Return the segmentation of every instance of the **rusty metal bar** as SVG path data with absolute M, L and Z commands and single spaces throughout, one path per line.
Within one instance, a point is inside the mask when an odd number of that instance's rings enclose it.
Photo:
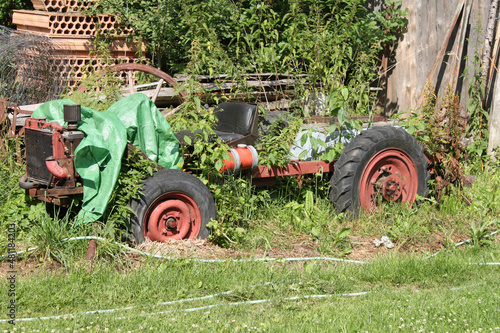
M 287 163 L 285 166 L 281 167 L 273 166 L 269 167 L 266 165 L 260 165 L 256 168 L 252 174 L 252 178 L 255 179 L 279 177 L 294 175 L 298 175 L 313 174 L 321 172 L 333 172 L 334 168 L 334 162 L 321 161 L 292 161 L 291 163 Z
M 31 189 L 35 191 L 33 196 L 40 197 L 64 197 L 73 195 L 78 194 L 83 194 L 83 188 L 84 187 L 80 186 L 79 187 L 71 188 L 64 188 L 42 189 Z

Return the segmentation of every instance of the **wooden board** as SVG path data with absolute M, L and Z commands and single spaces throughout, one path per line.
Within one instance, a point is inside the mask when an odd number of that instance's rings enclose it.
M 406 31 L 397 45 L 395 56 L 389 64 L 390 68 L 387 87 L 387 99 L 385 103 L 386 116 L 398 112 L 404 113 L 417 108 L 420 96 L 431 72 L 457 9 L 462 0 L 403 0 L 403 8 L 408 8 L 408 25 Z M 456 87 L 462 96 L 462 101 L 466 101 L 468 94 L 467 90 L 469 83 L 468 78 L 472 78 L 472 72 L 475 66 L 473 62 L 475 52 L 480 52 L 484 40 L 485 22 L 488 16 L 489 0 L 473 0 L 467 38 L 469 43 L 460 46 L 462 48 L 459 61 L 462 68 L 468 68 L 464 82 Z M 447 48 L 443 61 L 439 63 L 435 84 L 439 86 L 437 93 L 441 97 L 448 84 L 452 84 L 458 75 L 451 75 L 452 70 L 453 58 L 460 55 Z M 450 41 L 457 42 L 460 38 L 454 33 Z

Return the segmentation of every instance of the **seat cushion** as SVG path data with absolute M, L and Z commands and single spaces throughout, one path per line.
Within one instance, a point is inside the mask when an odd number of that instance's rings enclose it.
M 228 142 L 240 139 L 244 137 L 244 135 L 236 133 L 224 132 L 218 131 L 214 131 L 218 138 L 219 138 L 224 142 Z
M 254 123 L 254 120 L 257 113 L 257 106 L 252 104 L 231 102 L 225 102 L 218 105 L 213 113 L 218 117 L 218 121 L 214 130 L 221 133 L 236 133 L 245 136 L 251 134 Z

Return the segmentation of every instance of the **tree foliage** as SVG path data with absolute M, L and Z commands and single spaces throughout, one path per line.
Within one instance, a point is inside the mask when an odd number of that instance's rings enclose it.
M 30 0 L 2 0 L 0 3 L 0 25 L 13 28 L 14 26 L 12 23 L 12 16 L 13 10 L 27 9 L 33 9 L 33 6 Z
M 396 42 L 399 34 L 406 24 L 405 12 L 401 10 L 401 1 L 387 0 L 381 11 L 370 13 L 366 7 L 366 0 L 245 0 L 241 1 L 227 0 L 187 1 L 161 0 L 99 0 L 97 8 L 92 9 L 92 13 L 109 12 L 117 15 L 121 23 L 130 25 L 138 36 L 147 43 L 149 55 L 154 65 L 170 73 L 215 74 L 223 73 L 232 74 L 256 72 L 286 73 L 291 75 L 307 74 L 314 87 L 329 95 L 347 87 L 351 97 L 349 104 L 350 108 L 368 110 L 371 106 L 373 98 L 369 91 L 370 85 L 378 76 L 378 66 L 384 46 Z M 301 93 L 310 94 L 307 87 Z

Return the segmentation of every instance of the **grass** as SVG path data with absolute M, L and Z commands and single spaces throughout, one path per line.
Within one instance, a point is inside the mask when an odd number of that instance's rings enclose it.
M 495 288 L 500 282 L 498 267 L 470 264 L 500 259 L 500 250 L 498 246 L 480 251 L 473 247 L 450 251 L 428 260 L 413 256 L 392 256 L 380 258 L 366 265 L 327 263 L 323 262 L 291 263 L 263 263 L 259 262 L 204 264 L 187 260 L 173 261 L 144 260 L 140 264 L 95 262 L 93 267 L 76 265 L 65 273 L 41 269 L 34 273 L 20 277 L 17 286 L 18 318 L 76 314 L 71 318 L 17 322 L 16 327 L 19 331 L 107 331 L 138 332 L 146 330 L 158 331 L 319 331 L 329 330 L 350 332 L 357 331 L 464 331 L 497 330 L 500 325 L 500 292 Z M 86 314 L 82 312 L 117 308 L 122 309 L 111 313 Z M 189 301 L 189 298 L 220 294 L 212 298 Z M 8 298 L 3 288 L 0 294 L 3 305 Z M 349 296 L 341 294 L 370 292 L 359 296 Z M 9 324 L 1 323 L 3 330 L 12 328 Z M 159 303 L 181 300 L 185 302 L 169 304 Z M 248 303 L 256 300 L 268 300 L 258 304 Z M 209 306 L 214 307 L 186 311 Z M 322 297 L 311 297 L 315 295 L 327 295 Z M 219 293 L 233 291 L 224 295 Z

